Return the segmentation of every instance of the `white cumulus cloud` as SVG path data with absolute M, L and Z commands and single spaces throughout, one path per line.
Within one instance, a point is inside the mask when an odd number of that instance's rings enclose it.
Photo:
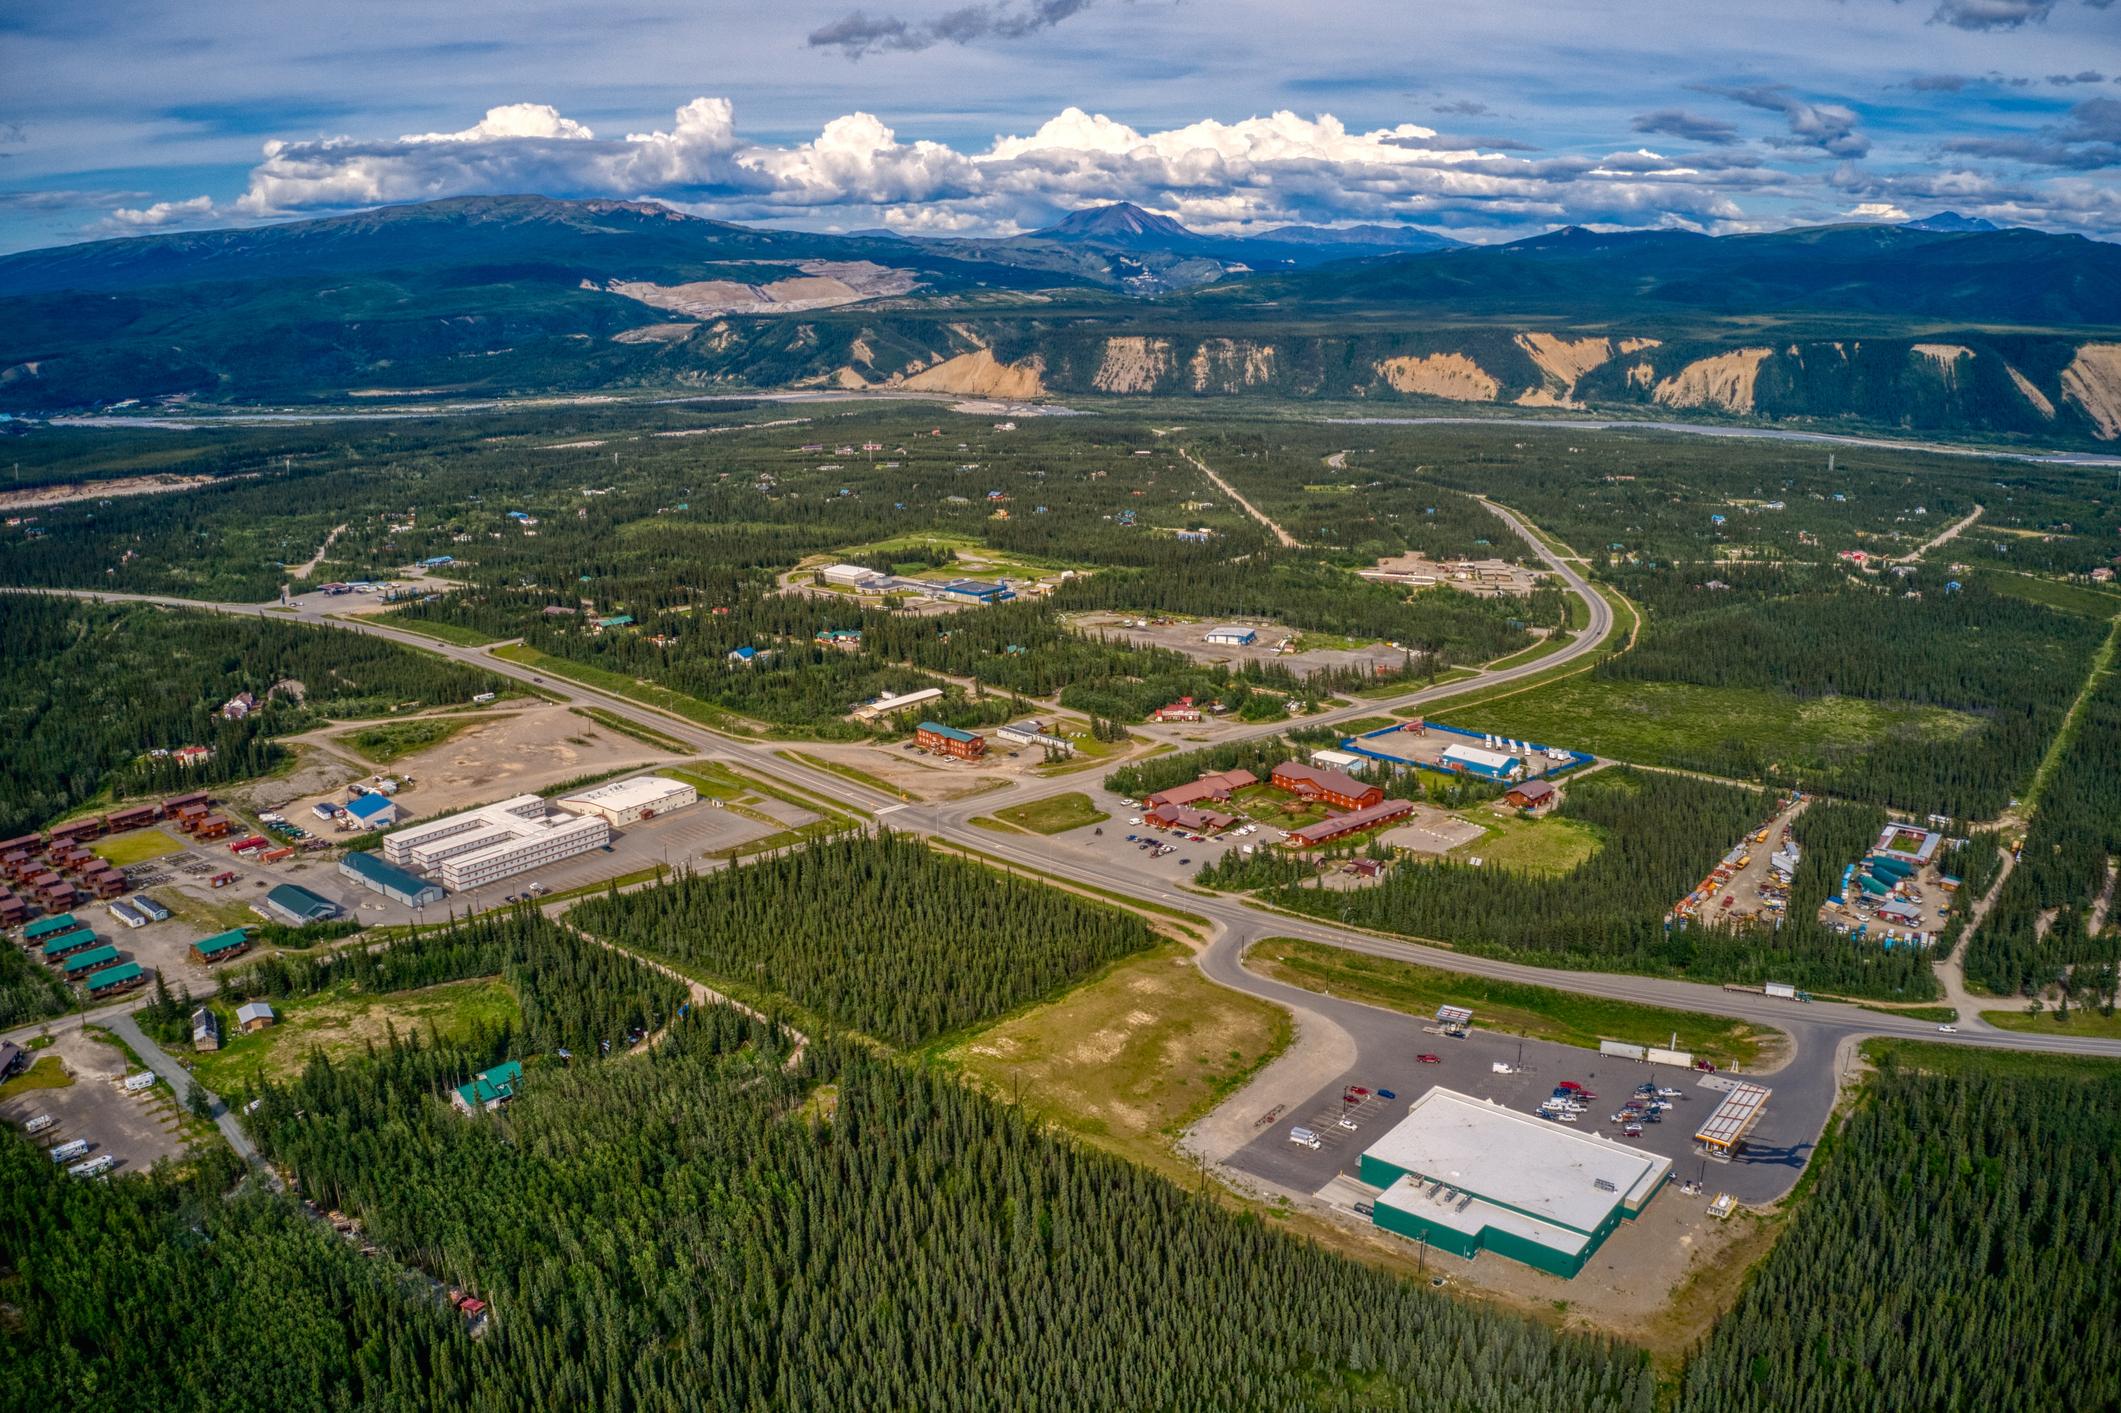
M 268 143 L 232 209 L 178 201 L 111 218 L 140 228 L 230 214 L 256 219 L 474 194 L 533 192 L 566 197 L 659 198 L 695 212 L 740 220 L 781 219 L 841 227 L 882 224 L 911 232 L 1009 233 L 1048 223 L 1067 210 L 1113 200 L 1132 200 L 1204 230 L 1232 233 L 1290 222 L 1400 221 L 1477 231 L 1562 222 L 1731 229 L 1751 224 L 1739 196 L 1779 189 L 1788 179 L 1753 148 L 1730 144 L 1675 156 L 1625 146 L 1603 156 L 1540 156 L 1493 148 L 1413 123 L 1356 130 L 1328 112 L 1308 117 L 1286 109 L 1233 121 L 1211 119 L 1155 130 L 1070 106 L 1029 132 L 998 135 L 981 151 L 903 137 L 873 113 L 855 112 L 831 119 L 810 141 L 779 145 L 746 140 L 727 97 L 699 97 L 678 109 L 667 127 L 604 137 L 546 104 L 497 105 L 465 129 L 372 140 L 348 136 Z M 1775 104 L 1795 120 L 1806 115 L 1778 96 Z

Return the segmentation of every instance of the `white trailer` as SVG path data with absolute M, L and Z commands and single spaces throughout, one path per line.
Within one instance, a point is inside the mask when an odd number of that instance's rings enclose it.
M 126 1093 L 139 1093 L 154 1086 L 158 1078 L 153 1071 L 143 1071 L 125 1078 L 122 1087 Z
M 1644 1046 L 1606 1040 L 1600 1042 L 1599 1051 L 1601 1055 L 1635 1060 L 1640 1061 L 1644 1059 L 1646 1051 Z
M 1796 990 L 1793 984 L 1770 981 L 1764 984 L 1763 991 L 1767 997 L 1792 1000 L 1796 999 Z
M 78 1178 L 90 1178 L 102 1175 L 115 1166 L 116 1160 L 114 1156 L 107 1154 L 102 1154 L 82 1162 L 69 1166 L 66 1170 L 69 1175 Z
M 90 1145 L 87 1139 L 75 1139 L 48 1149 L 48 1155 L 53 1163 L 66 1163 L 80 1158 L 88 1153 Z
M 1688 1069 L 1692 1069 L 1694 1061 L 1691 1053 L 1672 1049 L 1652 1047 L 1647 1050 L 1645 1057 L 1649 1063 L 1659 1065 L 1670 1065 Z

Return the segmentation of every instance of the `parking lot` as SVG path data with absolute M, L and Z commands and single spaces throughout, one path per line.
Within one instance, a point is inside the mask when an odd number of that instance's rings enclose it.
M 0 1119 L 19 1128 L 35 1115 L 49 1114 L 56 1122 L 31 1140 L 43 1148 L 81 1138 L 91 1145 L 82 1160 L 105 1154 L 118 1160 L 113 1172 L 146 1172 L 158 1159 L 182 1157 L 185 1146 L 173 1096 L 165 1083 L 133 1095 L 119 1087 L 128 1070 L 124 1054 L 114 1045 L 103 1044 L 76 1026 L 56 1031 L 53 1046 L 37 1052 L 37 1069 L 63 1063 L 75 1082 L 62 1088 L 29 1090 L 0 1103 Z
M 1405 1115 L 1413 1100 L 1436 1084 L 1530 1113 L 1564 1080 L 1585 1085 L 1597 1095 L 1570 1130 L 1619 1140 L 1620 1125 L 1610 1119 L 1638 1084 L 1649 1080 L 1681 1091 L 1671 1110 L 1632 1141 L 1674 1160 L 1673 1182 L 1703 1178 L 1714 1191 L 1729 1191 L 1742 1202 L 1770 1200 L 1785 1191 L 1803 1165 L 1806 1143 L 1800 1114 L 1779 1117 L 1772 1099 L 1745 1153 L 1727 1164 L 1698 1157 L 1691 1137 L 1721 1101 L 1715 1076 L 1608 1057 L 1574 1047 L 1483 1032 L 1476 1027 L 1464 1038 L 1421 1034 L 1410 1017 L 1407 1048 L 1382 1061 L 1368 1057 L 1305 1100 L 1267 1118 L 1255 1116 L 1258 1135 L 1226 1159 L 1230 1167 L 1305 1195 L 1317 1192 L 1341 1176 L 1354 1177 L 1360 1153 Z M 1291 1126 L 1306 1126 L 1320 1137 L 1317 1150 L 1290 1140 Z M 1369 1092 L 1352 1105 L 1343 1101 L 1357 1086 Z M 1419 1063 L 1422 1053 L 1437 1055 L 1438 1064 Z M 1496 1063 L 1511 1065 L 1514 1073 L 1495 1073 Z M 1352 1130 L 1340 1125 L 1344 1115 L 1357 1125 Z

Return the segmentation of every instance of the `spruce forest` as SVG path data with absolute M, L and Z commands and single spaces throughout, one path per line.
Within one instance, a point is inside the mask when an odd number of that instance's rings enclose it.
M 506 685 L 492 676 L 353 632 L 144 605 L 106 605 L 37 596 L 0 594 L 0 754 L 0 835 L 17 835 L 103 796 L 133 796 L 198 788 L 262 774 L 286 758 L 275 737 L 333 718 L 376 716 L 413 707 L 460 704 Z M 242 690 L 252 692 L 265 708 L 238 721 L 218 716 L 221 705 Z M 202 764 L 182 765 L 149 754 L 187 745 L 209 746 L 214 754 Z
M 910 1048 L 1050 993 L 1152 943 L 1149 929 L 1134 915 L 939 853 L 918 841 L 887 834 L 845 836 L 734 869 L 682 877 L 665 887 L 587 900 L 570 915 L 586 930 L 637 950 L 691 966 L 741 994 L 782 997 L 832 1023 Z

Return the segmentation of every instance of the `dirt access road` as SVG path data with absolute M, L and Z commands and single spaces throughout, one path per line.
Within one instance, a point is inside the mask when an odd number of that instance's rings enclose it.
M 1185 448 L 1180 447 L 1179 454 L 1229 497 L 1250 516 L 1276 536 L 1281 546 L 1288 548 L 1299 548 L 1299 542 L 1284 529 L 1245 499 L 1224 478 Z

